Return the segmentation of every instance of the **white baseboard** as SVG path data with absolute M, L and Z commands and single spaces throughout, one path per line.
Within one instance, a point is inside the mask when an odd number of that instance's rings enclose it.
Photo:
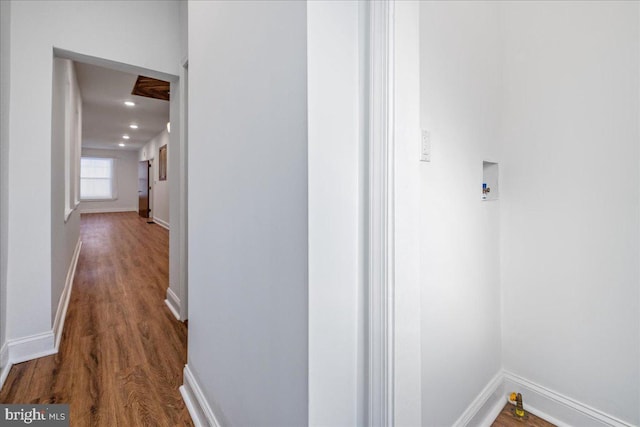
M 9 363 L 14 364 L 57 353 L 55 346 L 55 338 L 52 330 L 46 332 L 8 341 L 7 343 L 9 356 Z
M 511 392 L 523 393 L 525 410 L 560 427 L 570 427 L 574 426 L 589 427 L 638 427 L 615 417 L 507 371 L 501 370 L 487 385 L 453 425 L 457 427 L 486 427 L 490 426 L 508 401 L 508 397 Z
M 492 395 L 491 401 L 493 401 L 493 406 L 488 405 L 483 408 L 487 411 L 481 412 L 485 415 L 479 419 L 478 426 L 486 427 L 490 427 L 503 409 L 505 405 L 506 401 L 504 394 L 504 382 L 500 387 L 500 391 L 496 391 L 493 397 Z M 498 396 L 501 391 L 503 394 Z
M 203 423 L 204 416 L 201 410 L 197 409 L 194 402 L 196 400 L 192 392 L 188 390 L 187 386 L 183 385 L 179 387 L 181 395 L 191 417 L 193 423 L 195 427 L 202 427 L 207 425 Z
M 9 363 L 8 344 L 5 342 L 0 349 L 0 366 L 4 366 Z
M 453 425 L 456 427 L 479 426 L 490 426 L 504 406 L 505 402 L 504 400 L 503 377 L 502 370 L 494 376 Z
M 524 405 L 526 410 L 560 427 L 581 426 L 588 427 L 633 427 L 633 425 L 580 402 L 507 371 L 504 371 L 504 379 L 505 395 L 513 391 L 522 393 L 525 398 Z
M 12 339 L 7 341 L 0 350 L 0 386 L 1 388 L 13 364 L 15 364 L 57 353 L 62 335 L 67 310 L 76 269 L 82 244 L 78 239 L 68 270 L 63 291 L 59 301 L 57 310 L 52 330 L 46 332 L 17 339 Z
M 212 410 L 195 378 L 190 370 L 188 365 L 185 365 L 184 372 L 184 384 L 180 388 L 181 394 L 196 427 L 222 427 Z
M 63 291 L 61 296 L 59 302 L 53 326 L 53 332 L 55 336 L 55 350 L 58 351 L 63 330 L 70 297 L 77 265 L 82 244 L 81 240 L 78 239 L 67 274 Z
M 157 217 L 154 217 L 152 218 L 155 223 L 168 230 L 170 230 L 170 224 L 167 222 Z
M 181 321 L 180 314 L 180 300 L 177 296 L 171 289 L 172 288 L 167 288 L 165 303 L 168 307 L 177 320 Z
M 12 366 L 13 365 L 9 362 L 8 347 L 5 342 L 0 349 L 0 388 L 1 390 Z
M 126 212 L 138 212 L 138 211 L 137 207 L 112 208 L 107 207 L 105 208 L 81 208 L 80 211 L 81 214 L 90 213 L 105 213 Z

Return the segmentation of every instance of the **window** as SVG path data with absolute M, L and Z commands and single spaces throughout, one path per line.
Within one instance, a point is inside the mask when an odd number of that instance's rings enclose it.
M 80 184 L 80 192 L 82 200 L 111 200 L 116 198 L 115 189 L 115 182 L 114 171 L 115 159 L 107 158 L 99 158 L 81 157 Z

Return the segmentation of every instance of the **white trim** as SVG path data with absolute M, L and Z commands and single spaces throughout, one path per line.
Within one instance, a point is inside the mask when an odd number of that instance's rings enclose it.
M 368 351 L 368 388 L 367 403 L 368 425 L 394 426 L 394 232 L 393 225 L 394 187 L 393 98 L 393 36 L 394 30 L 393 1 L 382 0 L 370 3 L 370 36 L 369 141 L 368 268 L 368 326 L 369 330 Z
M 5 342 L 0 349 L 0 366 L 4 366 L 9 363 L 8 347 L 7 342 Z
M 498 416 L 505 404 L 504 379 L 502 371 L 499 371 L 489 382 L 453 425 L 455 427 L 478 426 L 489 427 Z
M 0 371 L 0 389 L 2 388 L 13 364 L 9 362 L 8 346 L 6 342 L 5 342 L 0 349 L 0 367 L 2 367 Z
M 0 388 L 2 387 L 13 364 L 15 364 L 57 353 L 62 335 L 67 310 L 78 260 L 82 245 L 81 239 L 78 239 L 67 274 L 63 291 L 59 301 L 57 310 L 52 330 L 46 332 L 17 339 L 8 340 L 0 350 L 0 366 L 2 366 L 0 373 Z
M 201 417 L 203 416 L 198 410 L 195 405 L 195 398 L 192 392 L 188 389 L 186 385 L 183 385 L 178 388 L 184 401 L 190 415 L 193 423 L 195 427 L 200 427 L 204 426 Z
M 185 365 L 184 372 L 183 386 L 179 388 L 184 401 L 196 427 L 206 426 L 211 427 L 222 427 L 206 399 L 197 381 L 190 370 L 188 365 Z
M 635 426 L 606 413 L 507 371 L 501 370 L 485 387 L 453 425 L 455 427 L 477 426 L 488 427 L 493 423 L 508 400 L 509 394 L 514 391 L 523 394 L 525 410 L 559 427 L 567 427 L 587 425 L 597 427 L 635 427 Z
M 125 207 L 121 208 L 91 208 L 89 209 L 85 208 L 80 210 L 81 214 L 90 213 L 104 213 L 127 212 L 138 212 L 138 211 L 137 207 Z
M 9 363 L 14 364 L 57 353 L 55 346 L 55 339 L 53 330 L 17 339 L 9 340 L 7 343 L 9 355 Z
M 82 242 L 79 237 L 76 245 L 67 274 L 63 291 L 59 300 L 59 302 L 53 325 L 53 331 L 55 338 L 55 350 L 58 351 L 64 327 L 65 320 L 74 279 L 77 265 L 82 245 Z
M 118 200 L 118 198 L 116 197 L 110 197 L 100 198 L 94 197 L 96 198 L 82 198 L 81 201 L 87 203 L 87 202 L 91 203 L 96 202 L 113 202 Z
M 153 217 L 152 219 L 155 223 L 168 230 L 170 230 L 170 224 L 167 222 L 157 217 Z
M 172 305 L 172 304 L 168 298 L 164 300 L 164 301 L 166 305 L 177 320 L 179 321 L 181 320 L 179 314 L 179 313 Z
M 180 300 L 171 288 L 167 288 L 165 303 L 168 307 L 177 320 L 181 321 L 180 314 Z
M 545 387 L 505 370 L 504 375 L 505 394 L 513 391 L 520 392 L 525 396 L 524 405 L 526 410 L 560 427 L 566 427 L 582 425 L 618 427 L 635 427 L 631 424 L 604 412 Z
M 71 206 L 72 204 L 71 168 L 72 162 L 72 149 L 75 153 L 75 149 L 72 145 L 77 145 L 76 134 L 77 128 L 74 124 L 74 120 L 77 119 L 73 103 L 78 99 L 73 95 L 74 89 L 78 89 L 78 85 L 73 64 L 70 60 L 61 60 L 59 63 L 62 69 L 63 76 L 60 77 L 64 81 L 62 101 L 64 110 L 63 116 L 64 124 L 63 142 L 64 156 L 64 195 L 65 199 L 64 208 L 64 222 L 66 223 L 72 212 Z
M 73 212 L 74 212 L 76 208 L 74 207 L 73 209 L 69 208 L 65 208 L 64 217 L 64 223 L 67 223 L 69 218 Z

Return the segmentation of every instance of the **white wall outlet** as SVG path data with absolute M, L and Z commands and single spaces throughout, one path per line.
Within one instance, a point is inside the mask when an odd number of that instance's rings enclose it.
M 421 133 L 420 157 L 420 161 L 426 162 L 430 162 L 431 158 L 431 135 L 429 131 L 423 129 Z

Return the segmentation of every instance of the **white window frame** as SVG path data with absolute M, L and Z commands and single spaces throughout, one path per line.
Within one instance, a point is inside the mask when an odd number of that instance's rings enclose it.
M 80 166 L 81 150 L 82 118 L 82 100 L 78 90 L 77 80 L 73 63 L 69 60 L 64 60 L 64 90 L 63 99 L 65 111 L 64 118 L 64 154 L 65 170 L 64 179 L 64 221 L 66 223 L 71 215 L 80 204 Z
M 94 156 L 82 156 L 81 158 L 79 172 L 80 200 L 83 202 L 102 202 L 113 201 L 118 199 L 117 188 L 117 159 L 112 157 L 104 157 L 98 156 L 92 155 Z M 107 198 L 83 197 L 81 192 L 82 182 L 82 159 L 111 160 L 111 197 Z
M 80 107 L 76 112 L 76 129 L 77 135 L 75 143 L 72 164 L 73 164 L 71 180 L 72 180 L 73 209 L 76 209 L 80 203 L 80 172 L 82 154 L 81 156 L 82 126 L 82 110 Z M 78 94 L 78 105 L 82 106 L 82 99 Z

